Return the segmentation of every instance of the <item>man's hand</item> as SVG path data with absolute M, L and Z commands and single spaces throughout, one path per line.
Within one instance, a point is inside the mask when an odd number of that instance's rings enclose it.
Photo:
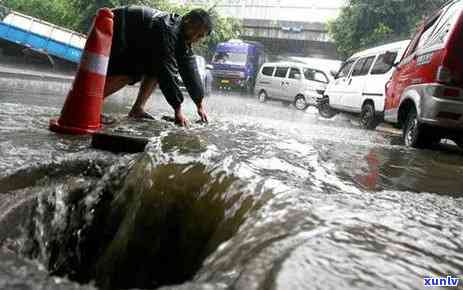
M 189 125 L 189 121 L 186 116 L 185 116 L 181 110 L 182 109 L 179 109 L 175 111 L 175 123 L 180 126 L 184 127 L 188 127 Z
M 201 102 L 197 107 L 197 112 L 200 117 L 201 122 L 209 123 L 208 122 L 208 117 L 206 112 Z

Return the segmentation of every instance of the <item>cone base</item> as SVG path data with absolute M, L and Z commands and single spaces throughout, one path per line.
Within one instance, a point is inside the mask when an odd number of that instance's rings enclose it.
M 49 123 L 49 127 L 51 131 L 58 133 L 68 134 L 77 135 L 94 134 L 100 131 L 101 127 L 101 125 L 97 128 L 85 128 L 69 126 L 64 125 L 60 124 L 59 123 L 58 119 L 51 119 Z

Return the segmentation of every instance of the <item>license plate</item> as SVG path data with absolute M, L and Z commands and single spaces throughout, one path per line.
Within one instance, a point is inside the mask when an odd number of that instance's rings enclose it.
M 221 80 L 221 83 L 224 84 L 228 84 L 231 82 L 228 80 Z

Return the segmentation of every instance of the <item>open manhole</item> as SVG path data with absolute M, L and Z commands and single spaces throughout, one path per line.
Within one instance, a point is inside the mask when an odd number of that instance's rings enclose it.
M 202 163 L 179 164 L 171 163 L 157 165 L 149 154 L 143 154 L 138 160 L 119 162 L 105 169 L 104 175 L 91 175 L 73 174 L 14 192 L 18 196 L 22 196 L 21 202 L 17 202 L 4 214 L 0 216 L 0 246 L 11 248 L 19 255 L 39 261 L 53 275 L 65 277 L 82 284 L 94 283 L 101 289 L 155 288 L 164 285 L 179 284 L 192 279 L 201 266 L 205 258 L 223 242 L 235 234 L 254 202 L 244 183 L 237 178 L 222 172 L 212 172 Z

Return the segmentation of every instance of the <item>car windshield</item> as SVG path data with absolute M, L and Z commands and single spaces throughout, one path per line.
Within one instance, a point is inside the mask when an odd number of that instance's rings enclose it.
M 328 83 L 328 80 L 325 74 L 320 71 L 308 68 L 306 68 L 303 70 L 305 79 L 319 82 Z
M 224 52 L 219 52 L 214 55 L 213 61 L 214 63 L 231 64 L 243 65 L 246 63 L 247 55 L 244 53 Z

